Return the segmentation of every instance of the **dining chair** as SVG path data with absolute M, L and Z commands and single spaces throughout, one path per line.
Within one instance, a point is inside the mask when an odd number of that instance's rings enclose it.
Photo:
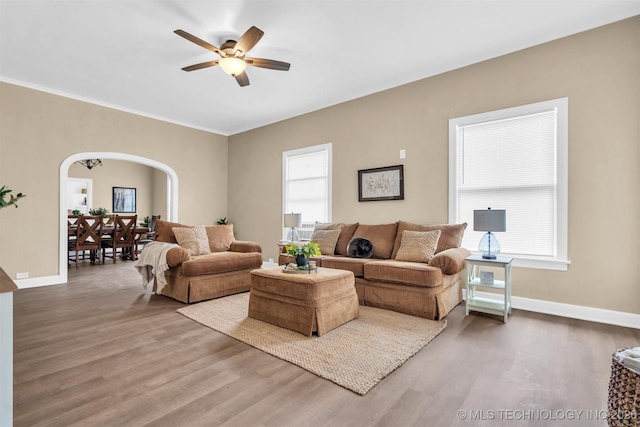
M 137 257 L 146 244 L 147 244 L 154 240 L 157 220 L 161 219 L 161 215 L 160 214 L 156 215 L 152 215 L 149 225 L 149 232 L 145 233 L 139 238 L 136 241 L 135 247 L 136 257 Z M 139 245 L 142 245 L 142 249 L 139 249 Z
M 103 239 L 102 244 L 103 258 L 108 257 L 112 258 L 114 264 L 116 261 L 117 255 L 117 251 L 119 248 L 123 258 L 130 256 L 135 261 L 137 258 L 134 248 L 136 232 L 135 230 L 137 222 L 137 215 L 114 215 L 113 220 L 113 230 L 108 239 Z M 106 249 L 111 247 L 111 253 L 107 256 Z
M 91 264 L 95 263 L 96 255 L 100 262 L 102 228 L 103 224 L 101 216 L 83 216 L 81 215 L 76 218 L 75 227 L 72 230 L 76 233 L 72 236 L 69 232 L 71 238 L 68 243 L 68 259 L 75 262 L 76 268 L 78 268 L 78 260 L 81 253 L 83 260 L 85 251 L 89 250 Z M 73 251 L 73 257 L 71 254 Z

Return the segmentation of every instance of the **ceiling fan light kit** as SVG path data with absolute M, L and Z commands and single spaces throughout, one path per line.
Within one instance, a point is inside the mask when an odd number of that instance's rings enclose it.
M 185 71 L 193 71 L 218 65 L 222 68 L 224 72 L 235 78 L 238 83 L 241 87 L 249 85 L 249 79 L 245 71 L 248 65 L 263 68 L 284 71 L 288 71 L 290 67 L 289 63 L 274 60 L 258 58 L 245 58 L 245 54 L 259 41 L 265 33 L 253 25 L 241 36 L 237 42 L 233 40 L 228 40 L 219 48 L 180 29 L 173 31 L 178 35 L 198 45 L 219 55 L 222 59 L 191 65 L 181 69 Z
M 219 60 L 218 62 L 223 71 L 230 75 L 234 77 L 244 72 L 248 64 L 241 59 L 234 57 L 226 57 Z

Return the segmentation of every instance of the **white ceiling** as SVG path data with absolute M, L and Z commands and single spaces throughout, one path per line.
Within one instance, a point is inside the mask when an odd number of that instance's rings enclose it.
M 640 14 L 640 0 L 340 0 L 129 0 L 0 0 L 0 80 L 35 88 L 225 135 L 231 135 L 464 66 Z M 253 24 L 266 33 L 248 56 L 274 59 L 292 63 L 288 72 L 248 67 L 251 86 L 241 87 L 218 67 L 189 72 L 181 71 L 184 66 L 215 59 L 216 55 L 174 34 L 173 30 L 182 29 L 217 46 L 229 38 L 236 39 Z

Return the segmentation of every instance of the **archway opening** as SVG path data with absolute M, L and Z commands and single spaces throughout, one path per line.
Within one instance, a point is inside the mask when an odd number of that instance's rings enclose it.
M 59 196 L 60 195 L 59 201 L 60 235 L 59 240 L 60 244 L 59 253 L 59 275 L 63 283 L 67 282 L 68 275 L 67 266 L 67 215 L 68 197 L 66 189 L 69 176 L 69 169 L 72 164 L 78 160 L 91 159 L 107 159 L 128 161 L 148 166 L 164 172 L 167 176 L 167 220 L 177 222 L 178 218 L 178 177 L 174 170 L 166 164 L 144 157 L 130 154 L 115 152 L 83 152 L 71 155 L 63 161 L 60 167 Z

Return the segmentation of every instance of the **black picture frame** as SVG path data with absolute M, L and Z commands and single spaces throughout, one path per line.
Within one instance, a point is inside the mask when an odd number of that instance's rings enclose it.
M 359 202 L 395 200 L 404 200 L 404 188 L 403 165 L 396 165 L 386 167 L 358 170 L 358 192 Z
M 136 196 L 136 188 L 126 187 L 112 187 L 112 213 L 135 213 L 137 201 Z

